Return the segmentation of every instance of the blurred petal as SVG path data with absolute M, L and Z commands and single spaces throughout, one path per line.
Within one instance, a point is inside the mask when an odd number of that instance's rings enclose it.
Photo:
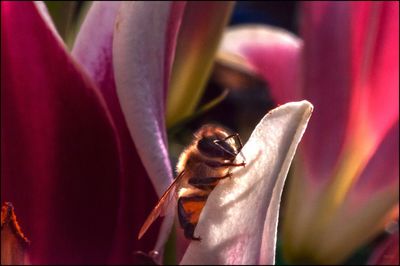
M 195 234 L 202 238 L 201 242 L 191 242 L 181 262 L 183 264 L 273 264 L 275 260 L 275 253 L 276 235 L 280 201 L 282 191 L 287 173 L 298 144 L 300 141 L 312 112 L 312 105 L 306 101 L 284 104 L 273 110 L 264 117 L 254 131 L 242 151 L 247 161 L 246 167 L 234 171 L 234 177 L 221 182 L 210 195 L 205 207 L 202 212 Z
M 17 221 L 12 204 L 7 202 L 2 205 L 1 214 L 1 265 L 25 265 L 29 264 L 29 260 L 27 250 L 30 242 L 24 235 Z
M 90 79 L 79 71 L 74 61 L 68 56 L 63 45 L 43 18 L 33 2 L 2 2 L 1 58 L 2 62 L 1 79 L 1 180 L 2 200 L 12 201 L 18 212 L 19 220 L 32 241 L 31 250 L 31 261 L 35 264 L 61 263 L 72 264 L 95 264 L 107 262 L 111 252 L 114 237 L 119 199 L 120 154 L 118 150 L 115 130 L 102 98 Z
M 217 49 L 223 30 L 228 22 L 234 5 L 234 1 L 216 1 L 204 2 L 189 1 L 187 4 L 178 38 L 176 52 L 171 76 L 170 89 L 168 93 L 167 116 L 167 126 L 169 128 L 179 122 L 191 115 L 197 106 L 211 72 L 212 66 Z
M 289 188 L 284 229 L 285 247 L 286 257 L 294 262 L 307 260 L 313 263 L 338 263 L 363 243 L 382 230 L 398 197 L 398 163 L 387 164 L 397 161 L 398 153 L 394 147 L 388 147 L 397 141 L 393 137 L 399 132 L 394 124 L 398 122 L 398 3 L 378 2 L 305 2 L 302 7 L 303 14 L 301 27 L 304 38 L 304 81 L 303 85 L 305 98 L 315 103 L 316 113 L 302 144 L 302 152 L 305 156 L 300 165 L 304 174 L 295 176 Z M 368 188 L 368 183 L 375 184 L 374 193 Z M 346 244 L 340 239 L 346 235 Z M 384 185 L 385 180 L 390 183 Z
M 264 79 L 258 74 L 253 65 L 249 63 L 243 58 L 233 53 L 228 52 L 220 50 L 217 54 L 215 59 L 212 76 L 212 82 L 216 82 L 220 86 L 234 90 L 245 90 L 249 88 L 261 87 L 265 87 L 265 83 Z
M 390 129 L 386 134 L 366 166 L 349 194 L 352 197 L 357 201 L 362 202 L 368 198 L 372 194 L 389 187 L 398 187 L 393 185 L 399 181 L 399 122 L 398 120 L 393 123 Z
M 340 159 L 341 163 L 335 170 L 336 178 L 332 188 L 335 192 L 333 197 L 335 202 L 340 202 L 351 185 L 359 176 L 359 172 L 363 169 L 394 122 L 398 120 L 399 63 L 398 52 L 399 48 L 398 33 L 399 7 L 398 3 L 380 2 L 375 3 L 367 2 L 348 4 L 351 9 L 351 23 L 348 27 L 353 30 L 351 47 L 352 51 L 352 94 L 351 109 L 349 115 L 349 122 L 346 135 L 346 142 Z
M 352 92 L 351 49 L 349 42 L 351 35 L 350 27 L 352 14 L 348 4 L 344 2 L 302 2 L 302 14 L 300 23 L 301 35 L 304 41 L 304 50 L 302 67 L 303 83 L 303 96 L 314 104 L 316 111 L 313 120 L 309 127 L 308 133 L 304 138 L 302 153 L 306 156 L 305 161 L 308 173 L 304 177 L 317 179 L 321 181 L 328 179 L 342 149 L 350 110 L 350 96 Z
M 369 2 L 357 3 L 355 2 L 351 4 L 352 12 L 352 63 L 354 79 L 354 88 L 352 100 L 352 113 L 354 117 L 354 121 L 362 120 L 356 124 L 350 124 L 349 133 L 355 130 L 352 126 L 360 126 L 363 134 L 367 134 L 368 138 L 376 145 L 378 144 L 389 128 L 398 118 L 399 114 L 399 25 L 399 2 L 384 2 Z
M 310 171 L 310 176 L 323 180 L 330 174 L 341 155 L 345 164 L 337 171 L 340 176 L 354 176 L 356 171 L 365 164 L 391 125 L 398 117 L 398 87 L 399 82 L 398 69 L 399 65 L 398 56 L 398 3 L 372 2 L 312 2 L 303 4 L 303 23 L 302 29 L 305 43 L 304 68 L 305 78 L 304 87 L 305 97 L 314 103 L 319 112 L 315 116 L 315 123 L 310 123 L 310 133 L 304 139 L 305 150 L 308 157 L 305 162 L 320 162 L 307 164 Z M 341 189 L 344 193 L 353 178 L 348 178 Z M 336 112 L 332 112 L 332 102 Z M 346 174 L 339 173 L 346 170 Z M 316 142 L 317 137 L 320 141 Z
M 302 41 L 292 33 L 276 27 L 256 25 L 249 24 L 249 25 L 231 27 L 225 33 L 219 48 L 220 52 L 227 52 L 240 57 L 253 67 L 268 83 L 274 100 L 279 104 L 290 101 L 301 99 L 299 76 L 300 53 L 302 45 Z
M 394 219 L 392 212 L 395 208 L 398 208 L 399 190 L 399 137 L 399 126 L 397 121 L 386 136 L 371 159 L 361 175 L 357 183 L 349 191 L 345 200 L 341 207 L 337 210 L 324 230 L 320 235 L 320 239 L 314 247 L 314 251 L 318 260 L 332 263 L 336 263 L 343 260 L 363 244 L 371 240 L 384 230 L 385 226 Z
M 153 185 L 160 197 L 172 180 L 172 171 L 168 155 L 165 122 L 165 105 L 168 82 L 178 29 L 183 12 L 184 3 L 161 2 L 150 5 L 144 2 L 123 2 L 117 16 L 113 44 L 113 54 L 114 74 L 116 79 L 117 93 L 128 128 L 144 166 L 151 179 Z M 159 250 L 166 240 L 174 217 L 169 217 L 164 223 L 156 249 Z
M 387 239 L 376 248 L 369 261 L 368 260 L 368 265 L 399 265 L 399 233 L 397 230 L 397 232 L 388 237 Z
M 376 3 L 362 2 L 342 3 L 326 5 L 313 14 L 317 15 L 322 11 L 330 13 L 337 8 L 346 10 L 346 16 L 337 16 L 337 20 L 348 21 L 339 31 L 345 28 L 350 30 L 348 38 L 351 42 L 346 41 L 351 68 L 348 76 L 350 84 L 351 101 L 346 126 L 346 138 L 341 145 L 334 141 L 335 145 L 342 146 L 338 164 L 333 168 L 320 169 L 319 174 L 326 172 L 333 174 L 332 181 L 324 195 L 324 199 L 320 200 L 322 208 L 319 222 L 322 228 L 324 223 L 328 222 L 335 211 L 343 202 L 352 185 L 357 179 L 389 129 L 398 118 L 398 55 L 398 37 L 398 4 L 392 5 L 382 2 Z M 315 169 L 314 165 L 321 165 L 313 162 L 324 160 L 320 156 L 318 160 L 313 154 L 313 160 L 307 160 L 311 169 Z M 376 79 L 369 79 L 369 76 L 374 76 L 377 72 L 382 74 Z M 314 146 L 327 146 L 319 144 L 313 139 Z M 392 30 L 397 34 L 397 38 L 392 38 Z M 312 151 L 307 145 L 308 156 Z M 314 228 L 315 235 L 319 235 L 318 230 Z M 386 80 L 383 83 L 379 81 L 381 77 Z M 310 128 L 310 133 L 317 133 Z M 332 122 L 326 116 L 326 121 Z M 316 239 L 315 246 L 320 241 Z M 308 144 L 307 137 L 304 144 Z M 322 140 L 325 144 L 329 142 Z

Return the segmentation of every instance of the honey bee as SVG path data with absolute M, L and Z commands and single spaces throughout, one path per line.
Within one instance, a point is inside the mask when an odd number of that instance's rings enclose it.
M 194 135 L 195 137 L 188 147 L 181 153 L 177 165 L 177 171 L 178 175 L 173 182 L 164 193 L 144 223 L 138 235 L 139 240 L 158 216 L 164 216 L 170 203 L 177 199 L 177 208 L 178 216 L 181 228 L 183 228 L 185 237 L 192 240 L 200 241 L 202 238 L 194 236 L 194 231 L 198 222 L 200 214 L 211 191 L 215 188 L 219 181 L 231 176 L 230 169 L 233 167 L 245 166 L 246 162 L 238 163 L 234 163 L 236 156 L 240 153 L 243 146 L 238 134 L 229 131 L 223 127 L 211 124 L 208 124 L 201 127 Z

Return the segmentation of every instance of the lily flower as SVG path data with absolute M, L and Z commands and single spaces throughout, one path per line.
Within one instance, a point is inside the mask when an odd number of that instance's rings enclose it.
M 315 114 L 305 137 L 288 190 L 288 196 L 283 215 L 283 245 L 285 256 L 291 262 L 302 262 L 335 264 L 343 261 L 358 248 L 382 232 L 387 222 L 398 216 L 399 176 L 398 160 L 399 108 L 398 96 L 399 86 L 399 30 L 398 26 L 399 6 L 398 2 L 307 2 L 301 4 L 300 29 L 302 40 L 285 31 L 270 27 L 242 26 L 227 32 L 221 46 L 221 51 L 239 56 L 257 74 L 268 82 L 272 94 L 277 104 L 304 98 L 314 103 Z

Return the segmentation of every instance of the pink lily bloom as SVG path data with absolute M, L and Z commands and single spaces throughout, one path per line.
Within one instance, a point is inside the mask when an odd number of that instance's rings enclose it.
M 279 104 L 289 101 L 303 99 L 311 101 L 315 107 L 315 113 L 301 147 L 294 174 L 289 183 L 287 200 L 283 214 L 283 245 L 285 256 L 290 262 L 338 263 L 344 260 L 358 248 L 381 232 L 390 219 L 398 217 L 399 177 L 398 154 L 399 115 L 398 111 L 399 73 L 399 2 L 306 2 L 301 4 L 300 29 L 302 40 L 285 31 L 270 27 L 248 26 L 233 28 L 225 35 L 220 50 L 240 56 L 251 69 L 268 82 L 275 101 Z

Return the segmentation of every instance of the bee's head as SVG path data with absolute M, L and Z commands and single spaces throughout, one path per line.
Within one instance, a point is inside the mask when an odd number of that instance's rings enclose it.
M 228 130 L 220 126 L 212 125 L 205 125 L 196 132 L 195 135 L 198 139 L 197 143 L 197 147 L 200 152 L 204 155 L 212 158 L 216 158 L 226 160 L 233 161 L 242 148 L 242 144 L 238 135 L 232 133 Z

